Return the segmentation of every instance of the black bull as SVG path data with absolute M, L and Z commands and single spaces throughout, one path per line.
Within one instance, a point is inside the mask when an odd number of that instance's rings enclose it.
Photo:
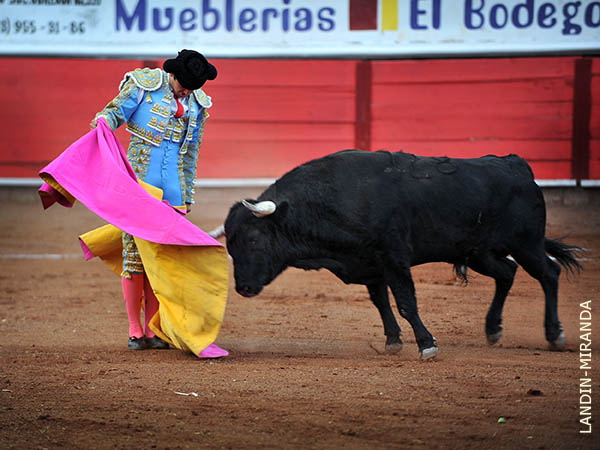
M 473 159 L 431 158 L 399 153 L 346 150 L 303 164 L 289 172 L 264 191 L 258 199 L 234 204 L 224 224 L 228 251 L 233 259 L 237 293 L 247 297 L 254 296 L 289 266 L 308 270 L 326 268 L 346 283 L 364 284 L 381 316 L 386 337 L 386 352 L 395 353 L 402 348 L 401 333 L 389 303 L 388 286 L 393 294 L 400 313 L 412 326 L 422 359 L 434 357 L 438 350 L 436 342 L 419 317 L 411 271 L 412 266 L 432 262 L 446 262 L 454 265 L 458 274 L 466 277 L 466 267 L 495 279 L 496 290 L 485 321 L 485 330 L 490 343 L 496 342 L 501 336 L 502 309 L 519 264 L 540 283 L 545 295 L 545 335 L 552 348 L 562 348 L 565 339 L 557 312 L 558 280 L 561 268 L 548 254 L 569 270 L 581 268 L 575 257 L 578 248 L 545 237 L 546 213 L 543 196 L 527 163 L 517 155 L 503 157 L 489 156 Z

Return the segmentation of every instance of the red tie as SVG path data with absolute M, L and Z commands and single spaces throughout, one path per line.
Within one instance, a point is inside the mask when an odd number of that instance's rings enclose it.
M 174 117 L 176 118 L 180 118 L 184 114 L 184 110 L 183 105 L 179 102 L 177 98 L 175 96 L 175 100 L 177 105 L 177 110 Z

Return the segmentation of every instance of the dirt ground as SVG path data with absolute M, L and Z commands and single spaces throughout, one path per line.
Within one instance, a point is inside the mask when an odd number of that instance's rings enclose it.
M 217 343 L 232 353 L 222 360 L 201 360 L 175 349 L 135 352 L 127 350 L 127 321 L 118 278 L 99 261 L 84 262 L 76 236 L 104 223 L 79 204 L 70 210 L 57 205 L 44 212 L 34 192 L 3 192 L 0 227 L 0 448 L 28 449 L 55 448 L 138 448 L 179 449 L 183 448 L 448 449 L 598 449 L 599 380 L 598 305 L 600 298 L 600 208 L 596 206 L 550 206 L 548 214 L 549 237 L 568 236 L 567 241 L 588 248 L 584 272 L 578 277 L 560 276 L 559 314 L 567 336 L 566 352 L 547 351 L 543 330 L 544 302 L 540 285 L 520 269 L 504 311 L 504 336 L 497 346 L 488 346 L 484 334 L 484 318 L 493 294 L 493 280 L 474 274 L 467 288 L 455 281 L 450 265 L 432 264 L 413 269 L 422 319 L 438 340 L 441 352 L 435 361 L 421 363 L 411 328 L 402 318 L 405 345 L 401 354 L 382 355 L 385 339 L 379 317 L 363 286 L 345 285 L 326 271 L 310 272 L 288 269 L 256 298 L 244 299 L 231 288 L 224 323 Z M 581 302 L 593 301 L 593 356 L 589 373 L 593 384 L 592 434 L 580 434 L 590 427 L 580 423 L 580 334 Z M 206 230 L 219 225 L 233 202 L 256 194 L 260 189 L 199 189 L 191 220 Z

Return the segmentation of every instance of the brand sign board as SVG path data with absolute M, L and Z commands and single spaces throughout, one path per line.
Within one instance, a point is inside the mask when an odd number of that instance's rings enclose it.
M 565 0 L 0 0 L 0 54 L 111 57 L 168 57 L 181 48 L 194 48 L 212 57 L 393 57 L 551 53 L 597 53 L 600 49 L 600 1 L 588 0 L 569 1 Z

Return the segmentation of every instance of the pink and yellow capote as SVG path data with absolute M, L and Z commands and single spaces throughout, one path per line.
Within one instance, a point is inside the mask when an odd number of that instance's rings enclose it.
M 118 276 L 122 269 L 122 230 L 134 236 L 147 276 L 160 304 L 159 310 L 150 323 L 152 330 L 162 339 L 180 349 L 199 355 L 213 343 L 218 335 L 224 314 L 229 282 L 227 253 L 222 244 L 194 225 L 183 214 L 161 199 L 162 191 L 137 179 L 127 159 L 125 151 L 112 131 L 103 119 L 98 119 L 98 126 L 75 142 L 58 157 L 38 173 L 44 182 L 38 193 L 45 209 L 56 202 L 69 208 L 77 200 L 109 223 L 79 237 L 86 260 L 98 255 Z

